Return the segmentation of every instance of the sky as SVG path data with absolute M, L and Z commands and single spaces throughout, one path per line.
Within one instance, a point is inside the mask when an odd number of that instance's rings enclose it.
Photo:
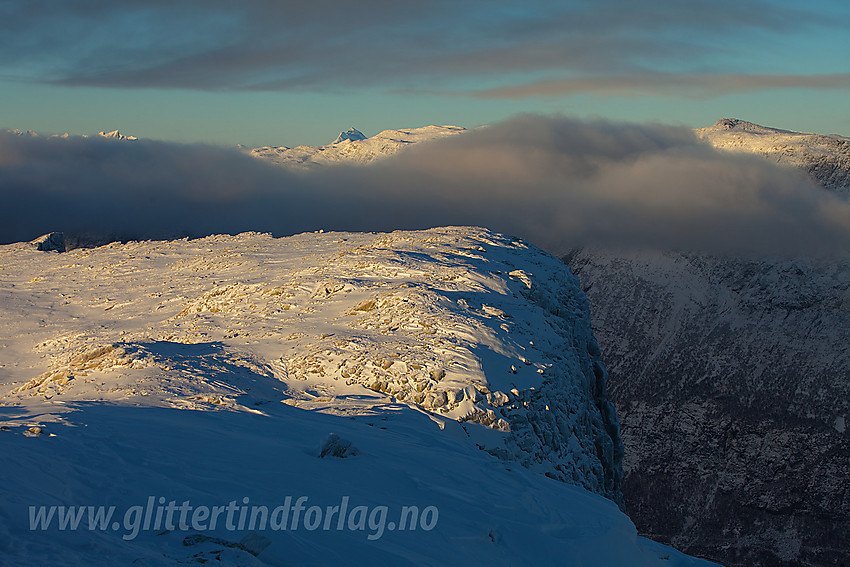
M 473 224 L 519 236 L 557 255 L 586 244 L 623 245 L 719 253 L 820 256 L 850 251 L 850 202 L 762 158 L 720 152 L 698 140 L 691 129 L 729 116 L 784 129 L 850 135 L 850 4 L 843 0 L 793 1 L 672 0 L 518 1 L 485 0 L 410 2 L 387 0 L 286 2 L 275 0 L 26 0 L 0 4 L 0 244 L 28 240 L 55 230 L 79 242 L 193 236 L 254 230 L 282 236 L 310 230 L 377 231 Z M 352 125 L 369 136 L 386 129 L 453 123 L 471 131 L 412 149 L 368 167 L 341 166 L 299 174 L 253 159 L 235 146 L 326 144 Z M 140 139 L 134 142 L 77 136 L 116 129 Z M 40 137 L 14 135 L 3 128 L 39 131 Z M 45 136 L 67 132 L 68 139 Z
M 144 138 L 177 142 L 256 146 L 330 143 L 339 132 L 353 126 L 370 136 L 384 129 L 440 124 L 472 127 L 499 122 L 522 112 L 580 117 L 704 127 L 726 116 L 786 129 L 850 135 L 850 33 L 850 4 L 843 0 L 786 1 L 694 0 L 596 1 L 490 0 L 403 2 L 396 0 L 327 1 L 123 0 L 13 0 L 0 4 L 0 127 L 50 133 L 86 134 L 114 130 Z

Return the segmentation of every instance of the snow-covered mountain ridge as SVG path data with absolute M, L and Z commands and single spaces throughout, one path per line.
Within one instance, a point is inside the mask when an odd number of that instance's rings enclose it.
M 99 132 L 98 135 L 99 137 L 116 139 L 120 140 L 133 141 L 137 140 L 138 138 L 134 136 L 122 134 L 119 130 L 114 130 L 109 132 L 103 131 Z
M 589 327 L 588 307 L 574 277 L 555 259 L 520 242 L 468 228 L 406 235 L 314 235 L 278 240 L 262 235 L 212 237 L 188 243 L 132 244 L 60 256 L 61 267 L 48 257 L 46 269 L 70 284 L 50 310 L 82 318 L 81 325 L 58 324 L 63 334 L 37 338 L 34 369 L 22 369 L 22 377 L 36 371 L 50 352 L 51 364 L 12 390 L 12 398 L 43 396 L 72 399 L 79 388 L 84 396 L 92 394 L 82 381 L 69 379 L 85 367 L 103 369 L 174 366 L 144 346 L 162 342 L 178 345 L 212 341 L 257 343 L 243 366 L 264 369 L 279 380 L 333 391 L 335 384 L 358 385 L 455 420 L 475 422 L 505 432 L 506 446 L 491 451 L 618 500 L 622 452 L 614 413 L 605 396 L 605 372 Z M 155 278 L 143 285 L 126 285 L 116 273 L 135 274 L 146 269 L 154 276 L 150 255 L 169 257 L 161 272 L 171 274 L 167 294 Z M 143 329 L 92 327 L 91 317 L 112 309 L 103 319 L 153 317 Z M 9 254 L 4 261 L 8 277 L 26 278 L 21 255 Z M 37 272 L 34 281 L 14 284 L 15 298 L 29 290 L 34 297 L 47 275 Z M 175 402 L 191 406 L 193 397 L 228 396 L 213 387 L 210 392 L 198 391 Z M 103 273 L 109 283 L 89 283 L 90 269 Z M 79 315 L 80 303 L 97 302 L 95 311 Z M 83 268 L 77 261 L 100 261 L 92 268 Z M 294 249 L 312 259 L 290 257 Z
M 97 137 L 128 141 L 134 141 L 139 139 L 134 136 L 121 134 L 119 130 L 115 130 L 113 131 L 102 131 L 98 132 Z M 32 130 L 28 130 L 25 132 L 19 129 L 13 130 L 6 130 L 4 131 L 17 135 L 22 136 L 39 137 L 38 133 Z M 68 138 L 71 136 L 66 132 L 62 134 L 52 134 L 50 138 Z M 84 134 L 80 137 L 86 138 L 90 136 Z
M 337 163 L 350 163 L 365 164 L 396 153 L 414 144 L 435 140 L 467 131 L 463 128 L 456 126 L 432 126 L 395 130 L 386 130 L 368 138 L 354 128 L 340 134 L 333 143 L 322 146 L 299 146 L 291 148 L 284 146 L 267 146 L 246 150 L 251 155 L 278 165 L 295 168 L 310 168 L 320 165 L 331 165 Z
M 850 138 L 834 135 L 809 134 L 771 128 L 736 119 L 723 118 L 711 126 L 694 129 L 697 136 L 719 149 L 759 154 L 779 164 L 800 169 L 829 189 L 844 193 L 850 192 Z M 420 142 L 434 140 L 468 131 L 458 126 L 428 126 L 422 128 L 387 130 L 369 138 L 354 128 L 340 134 L 333 143 L 323 146 L 298 146 L 294 148 L 269 146 L 246 150 L 250 155 L 282 166 L 299 169 L 343 163 L 363 164 L 394 154 Z
M 693 129 L 697 136 L 718 149 L 757 154 L 777 163 L 804 171 L 819 183 L 832 190 L 842 193 L 850 193 L 850 138 L 834 134 L 826 135 L 797 132 L 768 127 L 733 118 L 723 118 L 711 126 Z M 271 163 L 296 170 L 307 170 L 318 166 L 340 164 L 366 164 L 395 154 L 419 143 L 437 140 L 468 131 L 462 126 L 432 126 L 386 130 L 368 138 L 354 127 L 340 133 L 332 143 L 319 146 L 302 145 L 293 147 L 281 146 L 264 146 L 251 149 L 240 146 L 246 154 Z M 138 138 L 115 131 L 101 131 L 96 136 L 131 141 Z M 35 131 L 8 130 L 19 135 L 39 136 Z M 68 137 L 67 133 L 58 137 Z
M 339 560 L 428 565 L 547 563 L 560 559 L 575 565 L 697 565 L 696 561 L 642 539 L 615 505 L 567 482 L 618 500 L 622 452 L 615 413 L 605 394 L 605 372 L 590 326 L 588 306 L 575 278 L 561 261 L 516 239 L 473 227 L 384 234 L 310 233 L 282 239 L 254 233 L 192 240 L 115 244 L 61 254 L 40 252 L 25 244 L 0 246 L 1 339 L 0 451 L 18 456 L 3 472 L 0 541 L 18 560 L 44 562 L 62 556 L 65 564 L 83 564 L 90 553 L 160 565 L 201 557 L 235 565 L 285 564 L 316 565 Z M 369 541 L 359 533 L 261 532 L 271 545 L 255 557 L 234 545 L 246 534 L 145 533 L 129 544 L 114 532 L 26 532 L 26 506 L 44 504 L 95 504 L 127 506 L 154 494 L 175 498 L 270 501 L 294 489 L 314 497 L 346 495 L 373 503 L 438 505 L 442 529 Z M 330 431 L 355 448 L 350 459 L 326 463 L 314 449 Z
M 793 167 L 803 170 L 825 187 L 843 193 L 850 193 L 850 138 L 837 135 L 824 135 L 789 131 L 766 127 L 741 120 L 728 118 L 719 120 L 712 126 L 695 129 L 697 135 L 718 148 L 733 151 L 759 154 L 779 164 Z

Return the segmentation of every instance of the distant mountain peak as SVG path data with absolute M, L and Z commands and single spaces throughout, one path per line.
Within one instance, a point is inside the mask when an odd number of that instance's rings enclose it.
M 772 128 L 733 118 L 722 118 L 709 127 L 695 129 L 696 134 L 717 148 L 760 155 L 782 165 L 795 167 L 805 172 L 814 180 L 825 188 L 844 194 L 850 193 L 850 138 L 837 135 L 819 135 Z
M 7 129 L 2 131 L 14 135 L 21 136 L 38 137 L 38 133 L 32 130 L 28 130 L 25 132 L 19 129 Z
M 285 146 L 266 146 L 243 151 L 255 157 L 266 160 L 281 166 L 303 169 L 338 164 L 358 164 L 363 165 L 395 154 L 418 143 L 431 141 L 467 131 L 463 128 L 458 126 L 430 126 L 407 128 L 396 130 L 385 130 L 369 138 L 353 127 L 342 133 L 332 143 L 322 146 L 306 146 L 302 145 L 292 148 Z M 346 141 L 358 143 L 341 143 Z
M 764 126 L 735 118 L 722 118 L 715 123 L 711 128 L 718 130 L 724 130 L 744 132 L 765 133 L 786 133 L 790 134 L 795 132 Z
M 365 140 L 366 136 L 361 132 L 355 128 L 351 126 L 347 131 L 341 132 L 337 138 L 331 144 L 336 144 L 345 141 L 352 141 Z
M 119 139 L 120 140 L 137 140 L 137 137 L 125 135 L 121 134 L 119 130 L 115 130 L 108 132 L 102 131 L 98 133 L 99 137 Z
M 755 124 L 749 122 L 743 121 L 739 119 L 733 118 L 722 118 L 715 123 L 714 127 L 726 129 L 730 130 L 734 129 L 740 125 L 745 126 L 747 125 L 752 126 Z

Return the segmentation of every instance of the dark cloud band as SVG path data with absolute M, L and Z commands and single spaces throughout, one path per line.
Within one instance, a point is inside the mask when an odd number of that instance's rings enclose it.
M 254 230 L 283 235 L 315 229 L 364 231 L 423 228 L 449 224 L 480 225 L 526 238 L 557 254 L 590 242 L 718 252 L 822 255 L 850 250 L 850 204 L 796 174 L 755 157 L 722 153 L 698 141 L 689 129 L 663 126 L 579 121 L 560 117 L 520 116 L 504 122 L 419 147 L 369 167 L 332 167 L 299 175 L 279 169 L 230 149 L 143 141 L 130 143 L 88 138 L 52 139 L 0 134 L 0 192 L 4 205 L 0 214 L 0 242 L 24 241 L 54 229 L 98 239 L 159 238 Z
M 769 1 L 698 0 L 686 2 L 601 0 L 592 2 L 556 2 L 545 0 L 394 2 L 386 0 L 287 2 L 264 0 L 228 3 L 221 0 L 92 0 L 84 2 L 57 0 L 7 2 L 0 7 L 0 73 L 44 83 L 127 88 L 180 88 L 210 90 L 267 90 L 356 88 L 359 84 L 386 90 L 432 87 L 449 90 L 459 82 L 487 79 L 506 85 L 524 84 L 551 92 L 556 85 L 533 84 L 540 76 L 591 75 L 601 70 L 616 78 L 644 71 L 675 68 L 685 73 L 707 59 L 762 36 L 782 38 L 782 34 L 816 27 L 842 33 L 847 21 L 828 20 L 817 12 Z M 564 93 L 594 85 L 584 79 L 584 86 L 560 84 Z
M 495 98 L 518 99 L 532 97 L 557 97 L 593 93 L 598 96 L 641 96 L 664 97 L 673 95 L 694 98 L 708 98 L 738 92 L 750 92 L 775 89 L 813 89 L 817 90 L 850 89 L 850 73 L 811 75 L 706 74 L 700 75 L 690 74 L 640 73 L 620 76 L 588 76 L 536 81 L 524 84 L 477 90 L 465 93 L 480 98 Z

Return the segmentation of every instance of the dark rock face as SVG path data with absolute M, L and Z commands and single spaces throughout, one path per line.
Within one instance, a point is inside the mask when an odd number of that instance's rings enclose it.
M 610 374 L 609 393 L 618 410 L 625 449 L 623 492 L 627 511 L 642 533 L 685 551 L 732 566 L 849 565 L 850 561 L 850 437 L 845 425 L 850 413 L 850 266 L 786 261 L 745 261 L 694 255 L 583 250 L 566 257 L 590 299 L 594 331 Z
M 52 251 L 65 252 L 66 248 L 64 234 L 61 232 L 50 232 L 30 242 L 38 251 Z

